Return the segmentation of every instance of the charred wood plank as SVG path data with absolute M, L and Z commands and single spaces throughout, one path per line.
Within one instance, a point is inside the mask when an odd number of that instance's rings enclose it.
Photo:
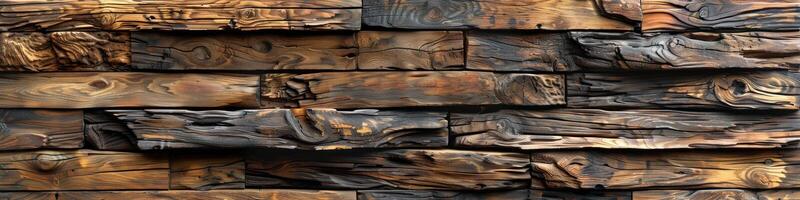
M 424 190 L 358 190 L 358 200 L 382 200 L 386 199 L 405 200 L 475 200 L 479 199 L 490 200 L 527 200 L 530 192 L 529 190 L 514 190 L 492 191 L 482 191 L 478 192 L 474 191 L 446 191 Z
M 375 70 L 397 69 L 402 70 L 442 70 L 463 69 L 464 63 L 464 37 L 462 32 L 456 31 L 425 31 L 403 32 L 381 31 L 360 31 L 357 36 L 359 52 L 358 57 L 358 69 Z
M 170 175 L 170 190 L 190 189 L 192 190 L 241 189 L 245 189 L 245 164 L 244 159 L 238 151 L 193 152 L 191 151 L 180 151 L 178 152 L 171 152 Z
M 83 115 L 82 111 L 64 110 L 41 110 L 19 109 L 0 109 L 0 150 L 16 150 L 29 149 L 52 148 L 64 149 L 73 148 L 79 148 L 83 147 L 84 134 L 82 129 L 83 125 Z
M 633 200 L 631 192 L 627 191 L 612 191 L 590 190 L 531 190 L 531 192 L 529 200 Z
M 124 151 L 137 150 L 136 142 L 136 138 L 132 131 L 122 122 L 111 114 L 98 110 L 86 110 L 84 113 L 84 130 L 87 146 L 93 149 L 99 150 Z
M 46 71 L 102 71 L 125 70 L 130 63 L 130 46 L 129 33 L 117 32 L 56 32 L 50 33 L 28 32 L 2 32 L 0 36 L 0 55 L 4 55 L 0 61 L 0 71 L 29 71 L 33 72 Z
M 683 1 L 661 0 L 642 0 L 642 6 L 643 18 L 642 29 L 647 32 L 660 31 L 682 31 L 705 30 L 765 30 L 769 31 L 784 30 L 800 30 L 800 10 L 796 9 L 800 6 L 800 2 L 793 0 L 760 0 L 756 1 L 748 0 L 693 0 Z
M 182 190 L 160 191 L 91 191 L 59 192 L 58 200 L 65 200 L 105 199 L 118 199 L 122 197 L 129 200 L 175 200 L 179 199 L 196 200 L 238 200 L 261 199 L 314 200 L 356 200 L 356 191 L 311 190 L 289 189 L 245 189 L 243 190 L 223 190 L 201 191 Z

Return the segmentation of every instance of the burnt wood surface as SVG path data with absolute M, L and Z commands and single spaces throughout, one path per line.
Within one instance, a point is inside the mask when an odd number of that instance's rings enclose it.
M 79 110 L 58 110 L 14 109 L 0 109 L 0 150 L 14 150 L 29 149 L 52 148 L 66 149 L 71 148 L 79 148 L 83 147 L 84 134 L 83 133 L 83 113 Z
M 125 32 L 56 32 L 50 33 L 28 32 L 0 32 L 0 56 L 0 71 L 28 71 L 32 72 L 47 71 L 109 71 L 126 69 L 130 63 L 130 34 Z
M 170 190 L 183 190 L 187 189 L 194 190 L 245 189 L 245 163 L 240 151 L 218 151 L 212 152 L 190 151 L 181 151 L 179 152 L 171 152 L 170 159 Z
M 136 138 L 132 131 L 122 122 L 120 121 L 110 113 L 107 113 L 102 110 L 88 110 L 84 112 L 84 127 L 85 142 L 87 147 L 98 150 L 121 151 L 129 151 L 138 150 L 136 143 Z
M 800 30 L 800 8 L 800 2 L 793 0 L 693 0 L 682 1 L 661 0 L 641 0 L 643 13 L 642 30 L 647 31 L 682 31 L 705 30 L 725 31 L 730 30 L 741 31 L 764 30 L 772 31 L 779 30 Z
M 462 32 L 458 31 L 421 31 L 405 32 L 383 31 L 360 31 L 357 35 L 358 46 L 359 50 L 358 57 L 358 68 L 365 70 L 390 70 L 394 69 L 403 70 L 444 70 L 463 69 L 464 63 L 464 37 Z
M 630 191 L 615 191 L 593 190 L 531 190 L 529 200 L 637 200 L 636 198 L 632 198 L 632 195 Z M 648 200 L 646 199 L 640 199 L 643 200 Z

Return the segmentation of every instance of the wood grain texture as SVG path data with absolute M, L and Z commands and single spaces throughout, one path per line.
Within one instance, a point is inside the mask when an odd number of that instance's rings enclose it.
M 294 32 L 290 34 L 284 33 L 272 34 L 256 33 L 226 33 L 204 32 L 180 33 L 134 32 L 132 36 L 132 52 L 133 68 L 151 70 L 356 70 L 356 54 L 358 50 L 353 33 L 320 33 L 310 34 Z
M 538 33 L 516 32 L 476 31 L 471 31 L 468 35 L 467 69 L 489 71 L 564 71 L 573 67 L 572 55 L 576 48 L 569 39 L 566 34 L 560 33 Z
M 538 152 L 532 154 L 533 174 L 549 188 L 566 188 L 587 189 L 591 188 L 606 189 L 691 189 L 714 188 L 745 189 L 784 189 L 800 187 L 800 154 L 797 149 L 776 149 L 772 150 L 756 150 L 738 151 L 734 150 L 716 151 L 651 151 L 646 153 L 631 151 L 626 152 L 618 151 L 578 151 Z
M 0 74 L 0 107 L 5 108 L 83 108 L 106 107 L 221 107 L 225 106 L 240 107 L 258 107 L 258 101 L 257 96 L 259 80 L 259 75 L 211 74 L 180 74 L 111 72 L 109 73 L 50 73 L 22 74 L 10 73 Z
M 0 192 L 0 199 L 7 200 L 57 200 L 56 193 L 54 192 Z
M 634 191 L 633 194 L 634 200 L 640 199 L 657 200 L 710 200 L 725 199 L 748 200 L 760 200 L 756 193 L 751 191 L 738 189 L 709 189 L 705 190 L 656 190 Z
M 0 36 L 0 71 L 29 71 L 33 72 L 46 71 L 102 71 L 125 70 L 130 63 L 130 48 L 129 33 L 119 32 L 57 32 L 49 33 L 27 32 L 2 32 Z
M 126 125 L 111 114 L 100 110 L 86 110 L 84 113 L 84 133 L 87 147 L 98 150 L 121 151 L 127 151 L 138 150 L 136 143 L 136 137 Z
M 701 30 L 737 30 L 741 31 L 752 30 L 766 30 L 770 31 L 781 30 L 800 30 L 800 10 L 796 9 L 800 6 L 800 2 L 792 0 L 760 0 L 756 1 L 748 0 L 689 0 L 685 1 L 663 0 L 642 0 L 643 21 L 642 26 L 643 31 L 678 31 Z
M 319 151 L 315 152 L 293 151 L 252 151 L 247 153 L 247 187 L 296 187 L 322 189 L 328 188 L 345 189 L 363 189 L 462 190 L 481 190 L 514 189 L 527 187 L 530 181 L 530 163 L 526 154 L 515 153 L 448 150 L 428 150 L 398 149 L 396 150 L 347 151 Z
M 792 190 L 771 190 L 759 191 L 757 194 L 759 198 L 759 200 L 791 200 L 794 198 L 800 197 L 800 190 L 794 189 Z
M 71 192 L 58 192 L 59 196 L 58 200 L 74 200 L 97 199 L 117 199 L 121 197 L 130 200 L 256 200 L 267 199 L 290 200 L 356 200 L 356 191 L 310 190 L 288 189 L 246 189 L 244 190 L 223 190 L 201 191 L 182 190 L 160 191 L 93 191 Z
M 84 134 L 82 129 L 83 125 L 83 115 L 81 111 L 53 110 L 4 109 L 0 110 L 0 150 L 14 150 L 29 149 L 52 148 L 79 148 L 83 147 Z
M 543 149 L 594 148 L 655 149 L 709 148 L 718 149 L 743 148 L 797 148 L 800 143 L 800 116 L 795 113 L 740 113 L 634 109 L 620 111 L 593 109 L 554 109 L 550 110 L 503 110 L 487 113 L 451 113 L 450 120 L 451 135 L 455 137 L 455 145 L 469 147 L 488 147 L 511 148 L 528 150 Z
M 527 200 L 529 195 L 529 190 L 515 190 L 493 191 L 483 191 L 479 192 L 471 191 L 443 191 L 421 190 L 358 190 L 358 200 L 382 200 L 386 199 L 399 200 Z
M 463 69 L 464 65 L 464 37 L 462 32 L 456 31 L 421 31 L 405 32 L 383 31 L 362 31 L 357 34 L 358 48 L 359 48 L 358 61 L 358 68 L 368 70 L 444 70 Z
M 139 148 L 144 150 L 155 149 L 190 148 L 275 148 L 323 150 L 330 149 L 413 147 L 438 147 L 447 146 L 448 138 L 446 112 L 357 110 L 353 111 L 337 111 L 333 109 L 274 109 L 227 111 L 217 110 L 200 111 L 179 110 L 109 110 L 127 125 L 137 137 Z
M 530 198 L 527 200 L 632 200 L 632 195 L 630 191 L 613 191 L 591 190 L 531 190 Z
M 38 151 L 16 152 L 0 152 L 0 191 L 18 190 L 124 190 L 147 189 L 169 189 L 169 165 L 167 156 L 158 154 L 147 154 L 105 151 L 82 150 L 56 151 L 42 150 Z
M 710 72 L 652 73 L 618 74 L 584 73 L 567 75 L 567 83 L 568 103 L 570 107 L 585 108 L 676 108 L 735 110 L 798 110 L 798 94 L 800 94 L 800 77 L 797 73 L 780 71 L 747 71 L 743 72 Z
M 393 28 L 418 29 L 535 29 L 562 30 L 586 29 L 609 30 L 633 30 L 636 19 L 626 19 L 628 13 L 637 12 L 639 1 L 603 1 L 569 0 L 564 1 L 552 0 L 497 0 L 493 1 L 465 0 L 364 0 L 363 23 L 369 26 L 375 26 Z M 594 4 L 605 2 L 616 4 L 598 7 Z M 602 12 L 605 10 L 613 13 L 608 14 Z
M 261 89 L 263 107 L 292 106 L 330 108 L 364 108 L 473 105 L 514 105 L 531 106 L 560 105 L 564 104 L 564 84 L 562 75 L 554 74 L 498 74 L 483 72 L 451 71 L 453 72 L 359 72 L 343 73 L 331 72 L 296 75 L 268 75 Z
M 241 153 L 237 151 L 190 152 L 181 151 L 179 152 L 171 152 L 170 175 L 170 190 L 175 190 L 188 189 L 192 190 L 245 189 L 245 163 Z

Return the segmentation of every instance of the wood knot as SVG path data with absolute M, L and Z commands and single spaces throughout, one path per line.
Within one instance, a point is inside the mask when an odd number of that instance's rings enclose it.
M 782 182 L 780 177 L 773 174 L 782 174 L 783 169 L 776 169 L 765 167 L 749 167 L 739 172 L 739 178 L 747 185 L 752 188 L 772 188 L 778 186 Z
M 97 89 L 103 89 L 107 87 L 108 87 L 109 84 L 106 81 L 102 80 L 97 80 L 90 82 L 89 85 Z
M 739 96 L 744 95 L 747 91 L 747 87 L 745 83 L 740 80 L 733 80 L 731 83 L 730 87 L 733 94 L 737 96 Z
M 37 155 L 34 161 L 34 165 L 37 170 L 42 171 L 51 171 L 55 169 L 56 169 L 63 159 L 63 155 L 59 155 L 39 154 L 41 155 Z

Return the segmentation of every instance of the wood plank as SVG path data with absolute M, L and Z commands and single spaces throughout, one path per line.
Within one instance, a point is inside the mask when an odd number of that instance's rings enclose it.
M 529 200 L 632 200 L 632 195 L 630 191 L 613 191 L 591 190 L 531 190 L 531 194 Z
M 264 81 L 261 93 L 262 97 L 261 101 L 263 107 L 292 106 L 331 108 L 363 108 L 472 105 L 512 105 L 531 106 L 564 105 L 564 86 L 563 75 L 553 74 L 497 74 L 485 72 L 449 71 L 447 72 L 353 72 L 347 73 L 331 72 L 295 75 L 268 75 Z
M 791 200 L 792 198 L 796 198 L 800 196 L 800 190 L 794 189 L 792 190 L 771 190 L 759 191 L 757 194 L 759 198 L 759 200 Z
M 358 64 L 358 69 L 375 70 L 444 70 L 463 69 L 464 65 L 464 37 L 462 32 L 458 31 L 420 31 L 406 32 L 384 31 L 361 31 L 357 35 L 359 49 Z
M 488 190 L 527 188 L 531 180 L 529 172 L 530 164 L 526 154 L 503 152 L 492 152 L 448 150 L 397 149 L 395 150 L 349 151 L 318 151 L 314 152 L 282 150 L 255 150 L 248 153 L 246 159 L 247 187 L 296 187 L 320 189 L 332 188 L 341 189 L 369 189 L 456 190 Z
M 447 147 L 448 139 L 446 112 L 361 110 L 349 111 L 338 111 L 334 109 L 273 109 L 226 111 L 219 110 L 197 111 L 162 109 L 150 109 L 148 110 L 109 110 L 126 124 L 136 135 L 140 149 L 206 148 L 276 148 L 321 150 L 330 149 L 413 147 Z
M 39 190 L 124 190 L 147 189 L 169 189 L 169 163 L 166 155 L 158 154 L 148 154 L 104 151 L 82 150 L 59 151 L 42 150 L 38 151 L 16 152 L 0 152 L 0 191 Z
M 52 148 L 79 148 L 83 147 L 83 113 L 79 110 L 40 110 L 18 109 L 0 109 L 0 150 L 16 150 L 29 149 Z
M 709 148 L 797 148 L 800 142 L 800 116 L 796 113 L 745 113 L 707 112 L 667 110 L 653 110 L 639 109 L 618 111 L 594 109 L 554 109 L 552 110 L 502 110 L 485 113 L 450 113 L 450 127 L 455 145 L 469 147 L 489 147 L 512 148 L 528 150 L 543 149 L 586 148 L 660 149 Z
M 77 108 L 112 107 L 221 107 L 225 106 L 242 107 L 258 107 L 257 95 L 259 75 L 211 74 L 179 74 L 111 72 L 109 73 L 48 73 L 26 74 L 5 73 L 0 75 L 0 108 Z
M 0 192 L 0 199 L 7 200 L 57 200 L 56 193 L 54 192 Z
M 151 70 L 356 70 L 356 54 L 358 50 L 353 33 L 317 33 L 311 34 L 294 32 L 290 34 L 238 33 L 225 33 L 203 32 L 182 33 L 134 32 L 132 36 L 132 56 L 133 68 Z
M 468 33 L 467 41 L 468 45 L 467 60 L 467 69 L 489 71 L 565 71 L 573 67 L 574 63 L 571 56 L 578 48 L 573 43 L 564 33 L 539 33 L 517 32 L 477 31 L 472 31 Z
M 642 26 L 643 31 L 651 32 L 660 31 L 718 30 L 765 30 L 769 31 L 784 30 L 800 30 L 800 10 L 797 9 L 800 5 L 796 0 L 760 0 L 756 1 L 748 0 L 699 0 L 683 1 L 661 0 L 642 0 L 643 21 Z
M 632 30 L 639 18 L 636 13 L 639 9 L 639 1 L 622 0 L 618 1 L 613 0 L 597 1 L 573 0 L 562 1 L 556 0 L 505 0 L 485 1 L 469 0 L 465 1 L 453 0 L 364 0 L 363 23 L 367 25 L 391 28 L 420 29 L 535 29 L 560 30 L 584 29 L 609 30 Z M 603 6 L 596 6 L 597 2 Z
M 544 183 L 547 188 L 606 189 L 691 189 L 714 188 L 745 189 L 787 189 L 800 187 L 800 149 L 763 149 L 762 150 L 688 151 L 651 151 L 646 153 L 634 151 L 574 151 L 542 152 L 532 153 L 533 175 Z
M 568 103 L 570 107 L 583 108 L 681 108 L 704 109 L 763 110 L 798 110 L 798 94 L 800 94 L 800 77 L 799 73 L 780 71 L 744 71 L 742 72 L 711 72 L 699 73 L 695 72 L 663 73 L 613 74 L 590 73 L 570 74 L 567 78 Z
M 124 151 L 139 150 L 135 143 L 136 137 L 128 127 L 111 114 L 100 110 L 86 110 L 84 113 L 84 130 L 87 146 L 93 149 L 100 150 Z
M 749 200 L 759 200 L 759 199 L 756 193 L 751 191 L 738 189 L 707 189 L 705 190 L 656 190 L 634 191 L 633 194 L 634 200 L 707 200 L 726 199 Z
M 358 200 L 382 200 L 386 199 L 403 200 L 475 200 L 479 199 L 488 200 L 528 200 L 529 190 L 488 191 L 483 191 L 479 192 L 471 191 L 443 191 L 421 190 L 358 190 Z
M 181 151 L 179 152 L 171 152 L 170 175 L 170 190 L 190 189 L 192 190 L 241 189 L 245 189 L 245 164 L 244 159 L 239 151 L 225 151 L 203 152 Z
M 0 36 L 0 55 L 5 55 L 0 61 L 0 71 L 29 71 L 33 72 L 46 71 L 101 71 L 124 70 L 130 63 L 130 48 L 129 33 L 121 32 L 56 32 L 50 33 L 28 32 L 2 32 Z
M 174 190 L 168 191 L 98 191 L 64 192 L 58 192 L 59 196 L 58 200 L 74 200 L 97 199 L 117 199 L 121 197 L 130 200 L 175 200 L 179 199 L 184 200 L 242 200 L 269 199 L 292 200 L 356 200 L 356 191 L 350 191 L 314 190 L 287 189 L 247 189 L 243 190 L 223 190 L 201 191 Z

